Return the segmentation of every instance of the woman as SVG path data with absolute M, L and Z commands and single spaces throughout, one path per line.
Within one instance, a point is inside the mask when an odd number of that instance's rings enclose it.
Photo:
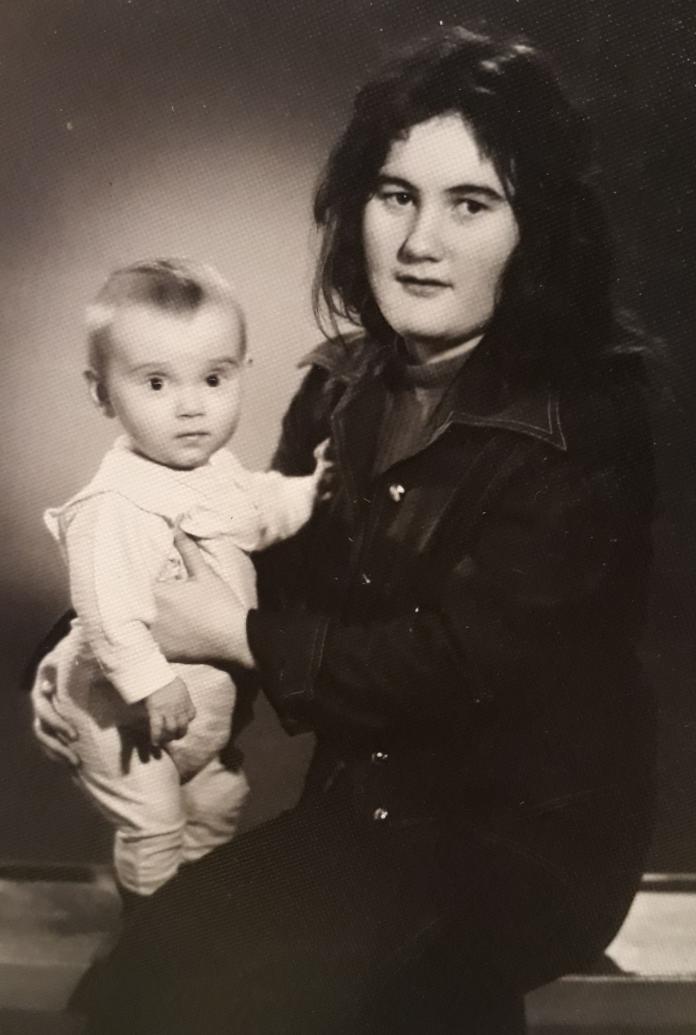
M 595 957 L 617 932 L 635 892 L 647 845 L 652 788 L 654 720 L 636 659 L 649 557 L 653 480 L 639 345 L 618 326 L 611 303 L 611 256 L 604 216 L 589 178 L 591 158 L 587 127 L 535 48 L 453 29 L 406 56 L 359 92 L 349 126 L 330 157 L 314 208 L 325 238 L 316 291 L 331 316 L 353 320 L 361 333 L 327 341 L 307 357 L 308 372 L 285 418 L 274 466 L 290 475 L 309 471 L 315 445 L 330 435 L 336 457 L 336 493 L 305 533 L 260 560 L 261 609 L 246 613 L 202 563 L 192 543 L 181 542 L 191 581 L 161 592 L 158 637 L 168 655 L 255 668 L 287 729 L 314 729 L 318 745 L 300 805 L 192 866 L 137 911 L 114 952 L 91 1022 L 91 1032 L 166 1033 L 523 1032 L 522 994 Z M 34 694 L 44 743 L 57 750 L 60 721 L 39 689 Z

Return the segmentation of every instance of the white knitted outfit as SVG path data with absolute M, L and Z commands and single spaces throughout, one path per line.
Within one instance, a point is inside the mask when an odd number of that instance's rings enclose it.
M 315 477 L 287 478 L 275 472 L 251 473 L 227 450 L 218 451 L 204 467 L 184 471 L 167 468 L 135 453 L 123 436 L 106 455 L 94 479 L 63 506 L 45 512 L 46 525 L 60 543 L 69 567 L 72 602 L 78 616 L 57 654 L 57 708 L 77 727 L 80 764 L 77 779 L 116 827 L 114 858 L 118 878 L 127 889 L 148 895 L 173 875 L 182 861 L 193 861 L 232 837 L 248 787 L 244 775 L 226 768 L 218 757 L 229 738 L 236 691 L 229 674 L 211 666 L 174 664 L 165 660 L 149 630 L 155 616 L 154 583 L 186 578 L 185 568 L 173 543 L 174 522 L 195 539 L 214 571 L 235 590 L 245 607 L 256 605 L 255 573 L 249 553 L 295 533 L 310 518 L 315 494 Z M 131 731 L 143 723 L 143 699 L 178 676 L 184 679 L 197 713 L 184 738 L 168 744 L 159 758 L 140 759 Z

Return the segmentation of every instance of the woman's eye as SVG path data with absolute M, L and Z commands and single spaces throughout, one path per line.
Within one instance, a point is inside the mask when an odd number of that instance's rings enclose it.
M 149 387 L 154 391 L 161 391 L 164 386 L 164 382 L 162 378 L 155 376 L 151 376 L 148 380 Z
M 457 210 L 466 215 L 475 215 L 487 209 L 487 207 L 484 203 L 472 198 L 465 198 L 459 200 L 457 203 Z
M 213 373 L 206 376 L 206 384 L 211 387 L 216 387 L 220 385 L 221 381 L 220 374 Z
M 390 208 L 404 208 L 412 202 L 412 196 L 406 191 L 383 191 L 380 195 L 381 199 L 386 206 Z

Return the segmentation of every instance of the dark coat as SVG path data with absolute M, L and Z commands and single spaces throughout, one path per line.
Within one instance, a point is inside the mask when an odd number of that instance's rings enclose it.
M 197 1032 L 327 1033 L 522 1032 L 522 993 L 593 958 L 606 946 L 622 922 L 640 877 L 649 826 L 654 723 L 635 657 L 644 598 L 653 490 L 649 435 L 640 388 L 617 370 L 566 393 L 503 388 L 498 368 L 481 344 L 448 392 L 421 447 L 378 477 L 371 475 L 379 421 L 392 374 L 390 353 L 360 341 L 320 347 L 285 420 L 275 466 L 291 474 L 313 468 L 312 449 L 330 433 L 336 455 L 338 492 L 302 534 L 259 558 L 262 608 L 248 616 L 249 639 L 268 693 L 287 727 L 315 729 L 318 747 L 301 804 L 186 867 L 134 915 L 104 971 L 88 1030 L 93 1034 L 192 1035 Z
M 626 845 L 629 854 L 645 841 L 654 752 L 654 716 L 636 658 L 645 600 L 654 491 L 650 432 L 641 385 L 622 361 L 566 391 L 505 385 L 486 345 L 479 347 L 446 393 L 421 448 L 375 478 L 372 474 L 377 435 L 393 361 L 391 350 L 358 339 L 347 345 L 327 342 L 308 357 L 309 371 L 285 418 L 274 466 L 288 474 L 311 471 L 313 447 L 330 434 L 337 462 L 337 495 L 292 546 L 270 551 L 261 566 L 262 610 L 249 616 L 250 641 L 268 693 L 285 725 L 315 729 L 319 740 L 309 786 L 326 786 L 340 772 L 352 780 L 355 806 L 367 821 L 400 824 L 423 820 L 527 829 L 524 820 L 569 802 L 587 802 L 596 819 L 585 832 L 589 852 L 596 852 L 595 838 L 627 815 L 639 817 Z M 280 614 L 265 610 L 272 603 L 294 607 Z

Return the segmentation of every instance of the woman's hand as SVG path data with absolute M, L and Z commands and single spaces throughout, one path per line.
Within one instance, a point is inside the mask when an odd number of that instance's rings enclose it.
M 188 576 L 187 581 L 156 583 L 155 590 L 157 617 L 151 631 L 167 659 L 187 662 L 234 663 L 253 668 L 254 662 L 246 637 L 246 620 L 248 611 L 230 587 L 214 573 L 193 541 L 178 529 L 175 533 L 174 543 L 183 560 Z
M 336 482 L 337 478 L 335 456 L 331 441 L 328 437 L 322 441 L 313 451 L 316 464 L 313 476 L 317 493 L 317 499 L 321 502 L 329 502 L 336 493 Z
M 73 746 L 77 738 L 77 733 L 71 725 L 59 712 L 55 702 L 58 679 L 58 670 L 61 663 L 61 642 L 40 663 L 30 695 L 33 711 L 33 731 L 45 754 L 53 761 L 65 763 L 74 768 L 79 768 L 80 760 Z

